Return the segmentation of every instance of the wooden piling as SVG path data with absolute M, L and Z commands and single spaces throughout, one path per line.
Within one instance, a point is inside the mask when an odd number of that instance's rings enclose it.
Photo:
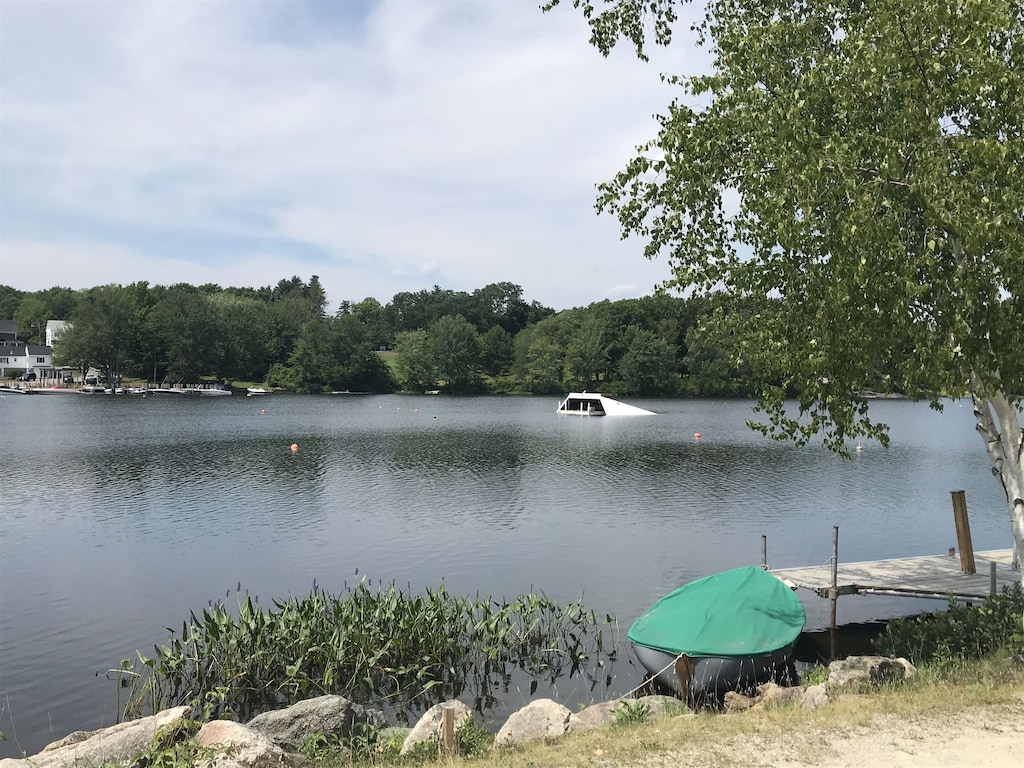
M 831 565 L 831 585 L 829 593 L 830 605 L 830 627 L 829 631 L 830 639 L 830 661 L 836 660 L 836 640 L 838 581 L 838 526 L 833 526 L 833 551 Z
M 445 706 L 442 710 L 443 717 L 442 726 L 442 743 L 447 754 L 453 754 L 455 750 L 455 711 L 453 707 Z
M 976 566 L 970 530 L 965 494 L 964 490 L 953 490 L 951 494 L 958 545 L 960 552 L 961 568 L 963 573 L 969 575 L 976 574 Z
M 767 557 L 767 538 L 765 534 L 761 534 L 762 559 L 761 566 L 763 570 L 768 570 Z

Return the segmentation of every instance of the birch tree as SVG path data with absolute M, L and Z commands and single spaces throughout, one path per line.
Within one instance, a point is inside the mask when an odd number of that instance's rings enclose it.
M 746 313 L 723 314 L 721 322 L 744 318 L 734 327 L 743 357 L 757 377 L 763 422 L 753 425 L 772 437 L 806 442 L 815 436 L 840 453 L 857 436 L 887 441 L 886 428 L 869 417 L 865 390 L 899 391 L 941 408 L 941 396 L 969 397 L 994 476 L 1005 494 L 1016 552 L 1024 556 L 1024 439 L 1021 426 L 1024 366 L 1024 6 L 1018 0 L 709 0 L 690 31 L 711 59 L 710 72 L 662 75 L 679 93 L 657 120 L 657 132 L 612 180 L 598 186 L 597 209 L 618 216 L 623 235 L 642 238 L 646 256 L 667 258 L 672 275 L 664 287 L 712 293 L 745 307 Z M 571 0 L 591 24 L 591 41 L 605 56 L 623 38 L 644 58 L 651 44 L 669 45 L 685 4 L 664 0 Z

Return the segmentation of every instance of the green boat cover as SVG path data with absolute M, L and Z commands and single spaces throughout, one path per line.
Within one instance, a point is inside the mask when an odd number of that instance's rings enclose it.
M 628 638 L 635 644 L 677 655 L 684 652 L 689 657 L 712 656 L 749 656 L 775 651 L 794 643 L 806 622 L 804 605 L 793 591 L 775 576 L 758 567 L 750 566 L 723 572 L 686 584 L 661 599 L 639 617 L 629 630 Z

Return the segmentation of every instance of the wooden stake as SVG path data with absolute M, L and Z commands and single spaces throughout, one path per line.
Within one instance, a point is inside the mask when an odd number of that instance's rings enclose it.
M 962 489 L 951 491 L 952 501 L 962 572 L 968 575 L 976 574 L 976 566 L 966 504 L 965 493 Z
M 831 564 L 831 586 L 829 594 L 830 604 L 830 661 L 836 660 L 836 637 L 838 582 L 838 526 L 833 526 L 833 552 Z
M 447 706 L 442 709 L 443 718 L 442 727 L 442 743 L 446 751 L 450 754 L 454 753 L 455 747 L 455 711 L 453 707 Z

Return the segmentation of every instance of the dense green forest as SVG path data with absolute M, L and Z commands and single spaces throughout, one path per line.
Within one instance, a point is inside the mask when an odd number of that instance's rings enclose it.
M 296 277 L 262 288 L 225 288 L 215 285 L 107 285 L 78 291 L 58 287 L 31 293 L 0 285 L 0 316 L 17 320 L 21 339 L 42 344 L 47 319 L 62 319 L 72 324 L 54 347 L 54 364 L 84 370 L 92 365 L 113 380 L 122 378 L 188 384 L 213 378 L 229 382 L 262 382 L 276 388 L 305 392 L 348 390 L 375 392 L 439 390 L 455 393 L 555 393 L 583 389 L 630 395 L 746 395 L 743 371 L 727 335 L 714 332 L 708 302 L 661 295 L 596 304 L 558 312 L 523 298 L 521 287 L 504 281 L 468 293 L 441 289 L 398 293 L 385 306 L 371 297 L 357 303 L 343 302 L 335 314 L 326 314 L 326 295 L 315 274 L 308 282 Z

